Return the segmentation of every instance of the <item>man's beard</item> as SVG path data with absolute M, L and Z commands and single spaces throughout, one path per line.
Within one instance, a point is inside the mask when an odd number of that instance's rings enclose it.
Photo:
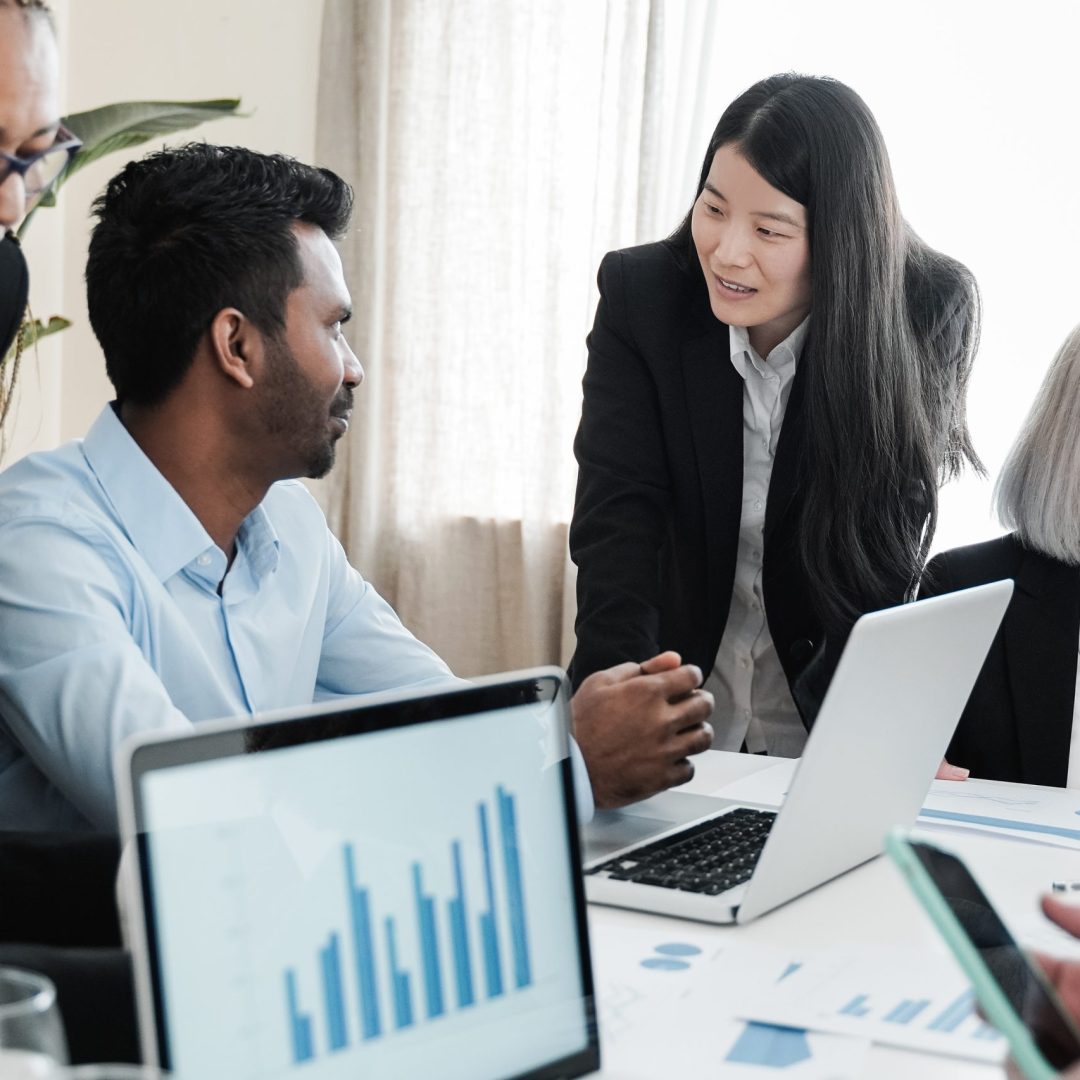
M 283 341 L 271 339 L 267 342 L 268 376 L 264 386 L 261 409 L 267 432 L 292 448 L 303 461 L 303 471 L 297 474 L 313 479 L 321 478 L 329 472 L 335 461 L 336 439 L 329 427 L 330 417 L 345 417 L 352 407 L 353 390 L 350 386 L 343 384 L 328 409 L 324 401 L 301 371 L 293 353 Z

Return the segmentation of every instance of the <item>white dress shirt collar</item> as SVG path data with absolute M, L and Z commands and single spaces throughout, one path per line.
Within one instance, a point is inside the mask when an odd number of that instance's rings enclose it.
M 742 377 L 746 377 L 746 365 L 748 361 L 762 375 L 768 368 L 783 376 L 794 371 L 802 352 L 809 326 L 809 315 L 787 337 L 770 351 L 767 357 L 762 358 L 750 343 L 748 328 L 729 325 L 730 356 L 733 364 Z

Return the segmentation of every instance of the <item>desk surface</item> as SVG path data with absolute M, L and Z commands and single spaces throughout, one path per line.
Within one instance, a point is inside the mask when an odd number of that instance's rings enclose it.
M 862 944 L 941 948 L 935 932 L 890 861 L 882 857 L 854 870 L 744 927 L 717 927 L 590 904 L 590 924 L 606 931 L 625 927 L 629 935 L 640 933 L 642 928 L 693 927 L 695 936 L 715 935 L 717 941 L 751 942 L 779 946 L 804 946 L 809 939 L 818 946 Z M 1065 877 L 1080 879 L 1080 852 L 969 833 L 935 831 L 927 837 L 960 853 L 1008 919 L 1028 920 L 1052 880 Z M 874 1045 L 866 1056 L 863 1074 L 876 1080 L 988 1080 L 1005 1076 L 1001 1068 Z M 700 795 L 711 794 L 725 784 L 775 762 L 767 758 L 710 751 L 700 757 L 696 778 L 681 791 Z M 701 1031 L 657 1031 L 672 1047 L 670 1077 L 723 1076 L 716 1062 L 706 1061 Z M 646 1080 L 640 1066 L 617 1046 L 605 1045 L 604 1069 L 598 1075 L 606 1080 Z

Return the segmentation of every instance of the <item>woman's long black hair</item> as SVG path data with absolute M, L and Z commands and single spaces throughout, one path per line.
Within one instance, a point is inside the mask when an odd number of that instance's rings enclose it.
M 806 207 L 811 261 L 811 314 L 800 366 L 803 385 L 799 549 L 815 608 L 828 625 L 911 596 L 936 526 L 938 486 L 968 463 L 983 471 L 968 434 L 965 413 L 966 385 L 978 339 L 979 297 L 973 277 L 963 265 L 929 248 L 911 231 L 900 214 L 886 148 L 872 114 L 858 95 L 836 80 L 784 73 L 756 83 L 726 109 L 709 143 L 697 191 L 700 196 L 717 149 L 731 144 L 770 185 Z M 689 213 L 671 239 L 696 268 Z

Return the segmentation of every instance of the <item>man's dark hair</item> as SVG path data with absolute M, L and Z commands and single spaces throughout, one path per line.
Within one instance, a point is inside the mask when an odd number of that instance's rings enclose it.
M 220 310 L 235 306 L 263 332 L 275 338 L 283 331 L 286 297 L 304 281 L 293 226 L 298 220 L 321 228 L 331 239 L 339 239 L 347 227 L 353 206 L 350 186 L 329 170 L 308 166 L 284 155 L 264 155 L 245 148 L 192 143 L 161 151 L 129 164 L 113 178 L 92 208 L 97 218 L 90 244 L 86 275 L 89 319 L 105 355 L 107 372 L 119 399 L 145 405 L 160 403 L 178 384 L 191 364 L 198 342 Z

